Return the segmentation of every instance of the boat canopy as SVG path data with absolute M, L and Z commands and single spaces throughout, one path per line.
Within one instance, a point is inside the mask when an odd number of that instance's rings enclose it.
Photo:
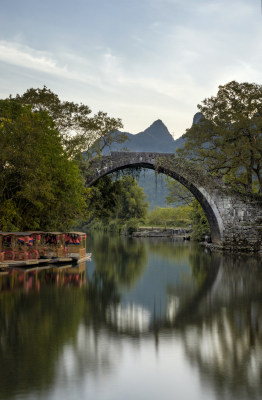
M 37 231 L 19 232 L 6 232 L 0 231 L 0 235 L 3 236 L 7 236 L 11 235 L 18 236 L 24 236 L 39 235 L 43 234 L 44 235 L 48 234 L 55 235 L 61 235 L 66 234 L 73 235 L 86 236 L 86 233 L 80 232 L 67 232 L 69 231 L 61 232 L 43 231 Z

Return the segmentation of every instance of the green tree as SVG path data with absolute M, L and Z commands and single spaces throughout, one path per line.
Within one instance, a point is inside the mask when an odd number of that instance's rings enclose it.
M 203 104 L 198 106 L 202 116 L 199 122 L 193 125 L 183 136 L 186 140 L 186 142 L 183 149 L 179 150 L 179 154 L 201 163 L 210 173 L 222 176 L 225 181 L 235 185 L 240 190 L 251 192 L 252 190 L 262 192 L 262 85 L 246 83 L 240 83 L 233 81 L 223 86 L 219 86 L 217 96 L 211 97 L 203 100 Z
M 109 176 L 105 176 L 104 178 L 100 180 L 90 188 L 87 189 L 87 205 L 90 215 L 90 220 L 89 222 L 95 218 L 95 219 L 103 221 L 107 223 L 109 219 L 115 218 L 116 211 L 122 191 L 120 181 L 116 181 L 112 180 Z
M 127 221 L 131 219 L 143 220 L 147 216 L 148 204 L 143 189 L 139 187 L 135 178 L 131 176 L 125 175 L 121 178 L 116 180 L 108 176 L 105 177 L 99 180 L 95 185 L 88 189 L 88 209 L 91 214 L 91 218 L 102 221 L 105 225 L 114 220 L 117 221 L 122 225 Z
M 205 235 L 210 235 L 210 229 L 208 221 L 202 208 L 198 202 L 187 188 L 178 182 L 172 179 L 168 179 L 167 186 L 169 194 L 166 198 L 168 204 L 184 204 L 184 206 L 174 208 L 174 211 L 181 209 L 188 214 L 184 218 L 187 216 L 188 219 L 192 225 L 192 233 L 191 238 L 194 240 L 201 241 Z
M 87 105 L 66 101 L 61 101 L 58 96 L 45 86 L 41 89 L 29 89 L 22 95 L 16 95 L 16 97 L 11 99 L 24 105 L 30 105 L 33 111 L 46 111 L 55 123 L 55 127 L 61 135 L 64 147 L 67 153 L 70 158 L 80 158 L 84 150 L 89 158 L 94 154 L 100 154 L 106 146 L 110 147 L 113 142 L 123 143 L 126 139 L 126 135 L 118 130 L 123 127 L 121 120 L 117 118 L 111 118 L 104 112 L 100 111 L 91 117 L 91 110 Z
M 146 196 L 142 188 L 138 186 L 137 180 L 130 176 L 123 176 L 121 180 L 122 189 L 122 193 L 119 202 L 119 209 L 117 213 L 118 218 L 122 220 L 128 220 L 132 218 L 140 219 L 144 219 L 146 217 L 148 208 L 148 203 L 146 200 Z
M 14 101 L 10 100 L 0 100 L 0 136 L 1 140 L 0 159 L 0 230 L 27 230 L 40 229 L 45 230 L 69 228 L 77 220 L 82 216 L 85 209 L 85 190 L 78 166 L 74 161 L 70 160 L 62 145 L 61 137 L 49 115 L 44 111 L 32 112 L 30 106 L 24 106 Z
M 192 220 L 192 229 L 193 227 L 191 238 L 194 240 L 198 241 L 202 241 L 203 240 L 205 235 L 210 235 L 210 229 L 208 221 L 204 212 L 198 201 L 194 199 L 191 204 L 191 211 L 190 215 Z
M 83 176 L 88 166 L 88 162 L 84 161 L 82 155 L 84 150 L 87 159 L 100 155 L 105 146 L 110 146 L 114 142 L 122 143 L 126 139 L 126 135 L 118 130 L 123 127 L 120 119 L 112 118 L 102 111 L 92 116 L 89 106 L 66 101 L 61 101 L 58 96 L 44 86 L 42 89 L 29 89 L 24 94 L 1 101 L 0 108 L 0 133 L 1 137 L 0 162 L 0 229 L 9 230 L 41 229 L 46 230 L 68 229 L 85 215 L 84 220 L 90 215 L 85 203 L 87 191 L 84 187 L 84 180 Z

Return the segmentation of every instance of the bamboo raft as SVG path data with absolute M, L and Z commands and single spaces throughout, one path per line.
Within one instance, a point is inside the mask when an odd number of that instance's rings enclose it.
M 49 265 L 72 264 L 78 264 L 84 261 L 91 261 L 91 253 L 86 253 L 86 235 L 81 232 L 70 232 L 66 233 L 58 232 L 0 232 L 0 272 L 2 272 L 9 268 L 28 268 L 36 266 L 39 267 Z

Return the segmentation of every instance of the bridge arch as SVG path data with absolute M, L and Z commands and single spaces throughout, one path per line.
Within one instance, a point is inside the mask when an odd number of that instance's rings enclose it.
M 254 222 L 261 221 L 262 225 L 262 207 L 260 203 L 256 213 L 256 205 L 244 203 L 237 195 L 229 194 L 227 189 L 221 180 L 217 180 L 204 173 L 193 166 L 191 162 L 187 161 L 183 163 L 172 154 L 162 153 L 150 153 L 112 152 L 110 156 L 105 156 L 95 161 L 91 162 L 86 179 L 86 186 L 90 186 L 102 177 L 114 172 L 130 168 L 140 167 L 155 170 L 169 176 L 179 182 L 187 188 L 199 202 L 203 209 L 210 225 L 212 242 L 217 245 L 230 248 L 237 247 L 247 250 L 260 250 L 262 238 L 262 233 L 254 227 Z M 250 233 L 252 237 L 249 238 Z

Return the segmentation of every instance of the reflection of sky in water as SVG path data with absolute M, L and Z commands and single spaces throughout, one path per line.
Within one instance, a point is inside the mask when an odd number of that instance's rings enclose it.
M 103 400 L 117 400 L 123 399 L 132 400 L 157 399 L 162 398 L 166 400 L 177 398 L 181 400 L 196 399 L 210 399 L 209 393 L 203 393 L 198 374 L 192 368 L 185 358 L 180 337 L 175 336 L 160 338 L 157 350 L 153 338 L 144 338 L 140 341 L 112 336 L 102 331 L 96 339 L 92 330 L 82 326 L 79 329 L 77 338 L 75 342 L 64 347 L 63 353 L 58 361 L 56 376 L 57 385 L 54 391 L 49 391 L 48 400 L 71 400 L 76 398 Z M 46 393 L 39 396 L 40 400 L 48 397 Z M 188 376 L 190 376 L 190 386 L 188 382 Z M 34 396 L 26 398 L 34 399 Z
M 221 339 L 218 334 L 216 323 L 211 328 L 206 327 L 201 331 L 197 328 L 187 328 L 184 333 L 178 332 L 166 332 L 160 333 L 157 342 L 151 335 L 137 338 L 116 335 L 106 330 L 102 330 L 98 333 L 91 328 L 80 324 L 77 336 L 74 340 L 63 347 L 63 351 L 57 361 L 54 378 L 56 383 L 55 387 L 51 387 L 49 391 L 28 396 L 20 396 L 16 399 L 28 399 L 69 400 L 77 398 L 104 400 L 164 399 L 169 400 L 176 398 L 180 400 L 207 400 L 214 399 L 235 400 L 260 399 L 261 381 L 260 383 L 261 361 L 253 354 L 244 380 L 242 375 L 238 376 L 238 365 L 234 356 L 224 354 L 224 334 L 227 338 L 233 332 L 226 327 Z M 238 343 L 238 350 L 239 356 L 248 345 L 244 339 L 244 343 Z M 198 369 L 198 358 L 203 358 L 203 370 Z M 241 368 L 245 372 L 245 365 L 242 361 Z M 235 384 L 239 384 L 239 390 L 235 390 Z
M 138 333 L 147 331 L 149 327 L 150 318 L 150 314 L 147 309 L 144 309 L 140 306 L 133 304 L 128 304 L 124 306 L 123 305 L 111 306 L 107 308 L 106 318 L 107 322 L 117 327 L 119 332 L 131 332 Z
M 93 259 L 93 258 L 90 259 L 92 260 L 86 263 L 86 269 L 87 275 L 90 279 L 91 278 L 95 270 L 95 263 Z

